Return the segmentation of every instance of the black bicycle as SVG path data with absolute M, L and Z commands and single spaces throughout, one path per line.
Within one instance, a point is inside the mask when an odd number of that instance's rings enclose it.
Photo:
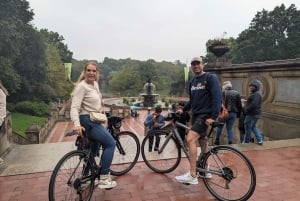
M 56 165 L 51 176 L 48 193 L 49 201 L 62 201 L 71 200 L 88 201 L 91 199 L 95 186 L 95 179 L 99 179 L 100 175 L 101 163 L 102 148 L 100 148 L 99 154 L 94 154 L 91 148 L 91 143 L 95 143 L 84 136 L 82 137 L 78 136 L 75 143 L 77 150 L 71 151 L 63 156 Z M 108 126 L 107 128 L 116 141 L 116 147 L 113 160 L 110 171 L 112 175 L 119 176 L 125 174 L 133 168 L 138 159 L 140 151 L 140 145 L 139 140 L 135 134 L 129 131 L 120 131 L 122 123 L 122 118 L 113 116 L 111 116 L 107 112 L 108 120 Z M 74 135 L 74 132 L 70 132 L 66 135 Z
M 211 136 L 214 128 L 223 124 L 219 122 L 214 122 L 212 125 L 207 138 L 206 146 L 209 151 L 203 155 L 204 151 L 201 151 L 197 161 L 197 175 L 202 178 L 206 187 L 213 196 L 219 200 L 226 201 L 244 201 L 249 199 L 254 192 L 256 185 L 256 175 L 253 166 L 247 157 L 239 151 L 230 146 L 214 146 L 209 144 L 208 140 Z M 181 160 L 182 149 L 187 158 L 189 158 L 188 148 L 182 140 L 178 132 L 177 127 L 181 127 L 189 130 L 190 128 L 178 122 L 178 115 L 175 113 L 170 113 L 166 119 L 170 122 L 167 129 L 160 129 L 149 132 L 142 142 L 141 149 L 142 158 L 148 167 L 155 172 L 160 173 L 169 173 L 177 168 Z M 210 173 L 212 177 L 208 179 L 205 175 Z

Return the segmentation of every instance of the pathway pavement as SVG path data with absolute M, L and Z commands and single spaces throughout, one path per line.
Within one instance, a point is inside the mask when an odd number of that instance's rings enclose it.
M 64 137 L 65 133 L 73 128 L 70 122 L 59 122 L 53 130 L 46 144 L 26 145 L 15 145 L 9 154 L 5 156 L 4 163 L 0 165 L 0 201 L 44 201 L 48 200 L 48 188 L 51 172 L 57 162 L 64 154 L 70 150 L 75 149 L 74 144 L 75 136 L 69 137 Z M 253 164 L 255 168 L 257 176 L 257 185 L 254 193 L 250 200 L 257 201 L 294 201 L 299 200 L 300 192 L 300 138 L 296 139 L 265 142 L 263 146 L 252 144 L 240 144 L 232 145 L 243 152 L 250 160 Z M 168 174 L 160 174 L 154 173 L 140 160 L 132 170 L 125 175 L 113 178 L 118 182 L 118 186 L 112 190 L 96 189 L 91 200 L 104 201 L 195 201 L 202 201 L 215 200 L 205 187 L 201 180 L 198 185 L 185 185 L 178 183 L 174 180 L 175 175 L 184 173 L 188 168 L 188 161 L 184 157 L 179 167 L 174 171 Z M 146 113 L 141 112 L 140 118 L 130 118 L 124 122 L 122 128 L 132 130 L 141 140 L 144 134 L 142 121 Z

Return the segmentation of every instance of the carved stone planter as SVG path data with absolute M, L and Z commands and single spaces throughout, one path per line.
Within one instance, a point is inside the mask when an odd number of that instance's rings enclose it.
M 225 45 L 220 44 L 222 45 L 211 44 L 213 45 L 208 46 L 208 50 L 213 53 L 216 57 L 221 57 L 230 50 L 229 46 Z

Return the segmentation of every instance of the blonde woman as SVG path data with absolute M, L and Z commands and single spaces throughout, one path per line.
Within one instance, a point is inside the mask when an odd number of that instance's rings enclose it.
M 72 93 L 72 100 L 70 113 L 71 119 L 74 124 L 74 132 L 78 135 L 82 135 L 82 131 L 85 131 L 86 135 L 93 141 L 99 143 L 93 143 L 92 148 L 94 154 L 98 153 L 100 144 L 104 150 L 102 155 L 101 162 L 101 167 L 100 178 L 98 186 L 100 188 L 114 188 L 117 184 L 116 182 L 111 180 L 110 173 L 110 168 L 112 161 L 114 153 L 115 147 L 115 141 L 111 135 L 102 124 L 96 123 L 91 121 L 89 114 L 92 112 L 100 112 L 103 110 L 102 105 L 102 95 L 100 92 L 98 83 L 99 75 L 99 71 L 95 62 L 88 62 L 84 67 L 82 72 Z

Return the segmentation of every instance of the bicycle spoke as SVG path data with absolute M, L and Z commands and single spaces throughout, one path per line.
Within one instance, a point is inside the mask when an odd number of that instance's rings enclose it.
M 136 163 L 138 159 L 140 151 L 140 146 L 139 141 L 135 134 L 131 132 L 127 131 L 123 131 L 117 134 L 116 133 L 117 139 L 117 147 L 116 145 L 114 156 L 111 167 L 110 167 L 112 176 L 113 175 L 118 176 L 122 175 L 126 173 L 132 169 Z M 120 152 L 123 151 L 124 153 Z
M 181 159 L 181 154 L 180 150 L 175 141 L 173 138 L 169 138 L 167 137 L 168 133 L 161 131 L 157 131 L 157 133 L 156 133 L 151 136 L 146 136 L 142 144 L 142 156 L 147 166 L 154 171 L 160 173 L 167 173 L 173 171 L 178 165 Z M 167 141 L 165 140 L 170 139 Z M 165 147 L 162 149 L 160 148 Z
M 256 183 L 256 179 L 254 170 L 247 158 L 246 158 L 239 152 L 230 147 L 223 146 L 215 147 L 217 155 L 208 154 L 205 160 L 205 164 L 212 172 L 217 171 L 221 171 L 224 173 L 218 177 L 215 173 L 211 179 L 205 179 L 204 177 L 204 182 L 209 191 L 217 198 L 221 200 L 247 200 L 251 196 L 254 191 Z
M 85 153 L 80 151 L 74 151 L 67 154 L 59 161 L 52 174 L 49 186 L 49 200 L 89 200 L 92 196 L 94 184 L 93 182 L 86 183 L 82 183 L 83 173 L 87 166 L 84 162 Z M 91 163 L 88 163 L 88 166 L 92 167 Z

